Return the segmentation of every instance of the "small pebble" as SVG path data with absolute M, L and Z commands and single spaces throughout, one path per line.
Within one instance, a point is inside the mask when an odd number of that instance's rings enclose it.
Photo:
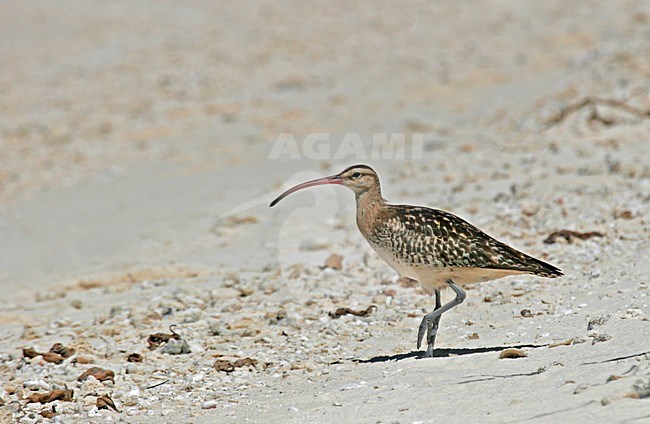
M 171 339 L 160 349 L 160 353 L 173 355 L 186 354 L 191 353 L 191 349 L 187 342 L 183 339 L 178 340 L 176 339 Z
M 23 386 L 28 389 L 33 390 L 37 390 L 50 391 L 51 389 L 51 385 L 46 382 L 42 380 L 28 380 L 23 383 Z
M 500 359 L 510 359 L 523 358 L 528 356 L 527 353 L 520 349 L 512 348 L 502 350 L 499 356 Z
M 202 403 L 202 409 L 213 409 L 217 408 L 218 404 L 219 404 L 217 400 L 209 400 Z
M 539 211 L 541 207 L 542 206 L 538 203 L 528 201 L 524 201 L 522 204 L 522 212 L 527 216 L 532 216 L 536 215 Z

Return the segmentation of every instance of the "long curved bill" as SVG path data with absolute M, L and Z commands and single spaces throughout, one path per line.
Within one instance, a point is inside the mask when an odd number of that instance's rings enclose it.
M 271 202 L 270 207 L 272 207 L 280 201 L 291 194 L 295 192 L 303 189 L 320 185 L 333 184 L 342 184 L 342 179 L 337 175 L 331 176 L 317 179 L 305 182 L 295 186 L 289 189 L 283 193 L 281 195 Z

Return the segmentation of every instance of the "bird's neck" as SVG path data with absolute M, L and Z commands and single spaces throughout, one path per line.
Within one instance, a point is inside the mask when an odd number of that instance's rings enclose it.
M 362 234 L 366 237 L 371 234 L 376 222 L 380 218 L 382 211 L 386 204 L 386 200 L 382 198 L 380 189 L 377 187 L 356 195 L 357 211 L 356 216 L 357 220 L 357 224 Z

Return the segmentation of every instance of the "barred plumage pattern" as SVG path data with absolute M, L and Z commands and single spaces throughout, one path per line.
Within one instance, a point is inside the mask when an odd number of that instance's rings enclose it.
M 365 236 L 376 251 L 390 252 L 396 261 L 407 266 L 445 268 L 485 268 L 535 274 L 546 277 L 556 277 L 563 274 L 559 269 L 549 264 L 525 254 L 493 238 L 466 221 L 452 214 L 439 210 L 423 207 L 387 204 L 373 229 Z

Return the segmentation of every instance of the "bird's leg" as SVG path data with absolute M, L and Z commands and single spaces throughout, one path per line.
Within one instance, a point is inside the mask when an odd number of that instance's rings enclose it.
M 433 321 L 428 323 L 427 328 L 427 338 L 428 344 L 427 353 L 431 352 L 429 353 L 431 357 L 433 353 L 433 348 L 437 334 L 438 329 L 441 316 L 437 316 Z M 434 311 L 441 307 L 441 294 L 439 289 L 435 289 L 435 306 Z
M 453 289 L 456 294 L 456 297 L 441 307 L 437 307 L 434 311 L 424 316 L 419 327 L 417 344 L 417 348 L 419 349 L 426 329 L 427 330 L 436 326 L 440 316 L 445 312 L 462 303 L 466 297 L 466 293 L 451 280 L 447 280 L 447 284 Z M 429 332 L 429 343 L 425 357 L 433 357 L 433 345 L 430 338 L 431 334 Z

